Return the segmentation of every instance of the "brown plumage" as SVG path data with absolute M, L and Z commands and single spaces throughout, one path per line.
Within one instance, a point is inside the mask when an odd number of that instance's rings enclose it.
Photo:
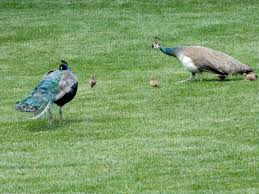
M 218 51 L 209 48 L 197 46 L 190 46 L 186 47 L 182 47 L 179 52 L 183 55 L 190 58 L 195 66 L 197 67 L 197 71 L 201 72 L 203 71 L 207 71 L 215 73 L 220 75 L 241 74 L 242 74 L 246 72 L 252 72 L 253 70 L 239 61 L 235 59 L 230 56 Z
M 149 83 L 151 83 L 149 84 L 153 87 L 157 87 L 159 83 L 158 80 L 157 80 L 153 78 L 152 78 Z
M 96 76 L 95 75 L 91 75 L 91 78 L 89 80 L 89 84 L 91 87 L 92 89 L 96 84 Z
M 161 47 L 159 43 L 155 42 L 152 46 L 152 48 L 159 48 L 163 53 L 174 57 L 178 59 L 186 69 L 192 73 L 191 78 L 182 81 L 188 81 L 193 79 L 196 73 L 209 72 L 216 74 L 218 74 L 220 79 L 223 80 L 229 75 L 233 75 L 246 73 L 247 74 L 254 71 L 254 70 L 239 61 L 228 55 L 218 51 L 209 48 L 198 46 L 184 46 L 172 48 L 165 48 Z
M 257 79 L 257 75 L 253 72 L 249 72 L 251 73 L 244 73 L 244 79 L 249 81 L 253 81 Z

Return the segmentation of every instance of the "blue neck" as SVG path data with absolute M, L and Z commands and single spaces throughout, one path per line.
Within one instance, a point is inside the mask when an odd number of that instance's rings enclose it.
M 165 54 L 176 57 L 177 53 L 179 49 L 180 48 L 174 47 L 176 48 L 164 48 L 160 47 L 160 50 Z

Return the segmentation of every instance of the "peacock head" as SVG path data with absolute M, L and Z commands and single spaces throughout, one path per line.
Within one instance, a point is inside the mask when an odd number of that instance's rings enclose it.
M 159 48 L 160 48 L 160 41 L 159 37 L 154 37 L 155 40 L 152 44 L 152 48 L 156 49 Z
M 59 70 L 69 70 L 69 68 L 67 62 L 63 60 L 60 61 L 62 62 L 60 66 L 59 65 Z

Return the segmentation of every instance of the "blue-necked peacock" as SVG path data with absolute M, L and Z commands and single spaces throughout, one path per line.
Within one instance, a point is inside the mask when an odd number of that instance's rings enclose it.
M 63 106 L 74 98 L 76 94 L 78 86 L 78 81 L 75 75 L 73 75 L 68 66 L 67 62 L 61 61 L 62 62 L 58 69 L 49 71 L 38 84 L 32 92 L 22 100 L 17 102 L 16 106 L 16 110 L 24 112 L 31 112 L 35 115 L 32 119 L 37 119 L 47 112 L 49 112 L 48 121 L 50 125 L 52 120 L 51 105 L 54 103 L 60 106 L 59 112 L 60 114 L 60 120 L 63 120 Z
M 189 79 L 181 81 L 182 82 L 189 81 L 193 79 L 196 73 L 202 74 L 202 72 L 206 71 L 214 73 L 218 75 L 221 80 L 225 79 L 228 75 L 243 74 L 245 79 L 250 80 L 255 80 L 257 76 L 255 75 L 254 70 L 239 61 L 235 59 L 230 56 L 218 51 L 209 48 L 198 46 L 182 46 L 171 48 L 165 48 L 160 46 L 159 40 L 156 36 L 156 41 L 152 44 L 152 48 L 156 48 L 160 49 L 163 53 L 167 55 L 172 56 L 178 59 L 186 69 L 192 73 Z

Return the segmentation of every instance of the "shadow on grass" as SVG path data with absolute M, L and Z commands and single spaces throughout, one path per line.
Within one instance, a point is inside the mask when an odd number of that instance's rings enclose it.
M 192 83 L 207 82 L 222 82 L 222 83 L 226 82 L 241 81 L 246 81 L 241 77 L 232 77 L 234 78 L 230 77 L 232 78 L 227 78 L 223 80 L 221 80 L 217 78 L 203 78 L 202 81 L 197 78 L 191 81 L 185 82 L 183 83 Z
M 19 122 L 20 128 L 20 129 L 27 130 L 31 132 L 37 132 L 52 131 L 56 131 L 60 129 L 63 129 L 69 126 L 74 123 L 84 122 L 83 121 L 82 119 L 67 119 L 62 122 L 59 122 L 61 121 L 55 119 L 53 120 L 51 125 L 48 124 L 48 120 L 46 119 L 39 119 L 37 120 L 28 120 L 24 122 Z
M 221 80 L 217 78 L 212 78 L 208 79 L 210 78 L 206 79 L 206 78 L 201 81 L 206 82 L 227 82 L 234 81 L 238 81 L 245 80 L 243 78 L 239 77 L 232 77 L 234 78 L 230 77 L 232 78 L 227 78 L 223 80 Z M 201 80 L 195 80 L 199 82 Z

